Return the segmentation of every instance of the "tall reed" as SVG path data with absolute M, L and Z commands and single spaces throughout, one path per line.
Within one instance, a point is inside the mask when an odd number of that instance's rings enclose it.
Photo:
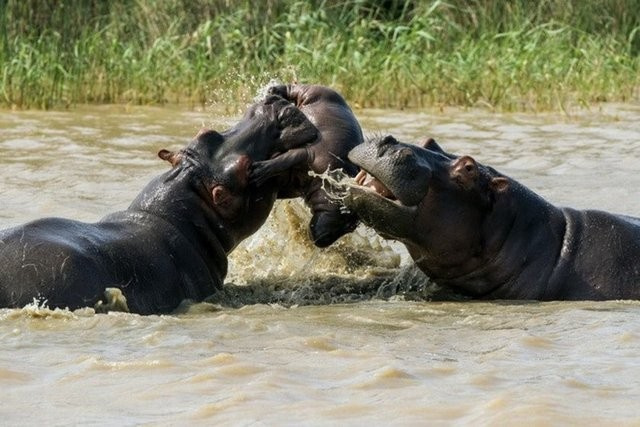
M 640 0 L 459 0 L 389 1 L 359 0 L 267 0 L 262 2 L 218 0 L 123 0 L 108 2 L 97 0 L 0 0 L 0 104 L 7 106 L 57 108 L 79 103 L 168 103 L 246 102 L 271 78 L 323 83 L 338 88 L 354 103 L 362 106 L 405 107 L 432 105 L 484 106 L 505 110 L 543 110 L 602 101 L 627 101 L 640 99 Z

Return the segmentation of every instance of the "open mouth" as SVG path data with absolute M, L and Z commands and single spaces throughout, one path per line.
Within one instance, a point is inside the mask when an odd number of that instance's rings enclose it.
M 374 191 L 379 195 L 389 200 L 396 201 L 397 197 L 378 179 L 363 169 L 362 168 L 355 178 L 356 183 L 361 186 L 372 189 Z

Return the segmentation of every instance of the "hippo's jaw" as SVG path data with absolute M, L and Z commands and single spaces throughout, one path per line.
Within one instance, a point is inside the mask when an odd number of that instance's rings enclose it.
M 396 199 L 387 197 L 381 194 L 374 188 L 360 185 L 356 185 L 351 187 L 347 195 L 343 201 L 346 207 L 355 213 L 363 223 L 374 229 L 383 237 L 393 239 L 402 240 L 410 236 L 413 230 L 413 226 L 417 210 L 417 206 L 405 206 Z
M 357 184 L 364 187 L 367 187 L 373 190 L 381 196 L 391 200 L 398 200 L 391 190 L 381 181 L 362 168 L 355 178 Z
M 453 157 L 445 153 L 431 140 L 428 147 L 398 142 L 395 138 L 389 136 L 368 141 L 356 147 L 349 152 L 348 158 L 362 170 L 355 179 L 359 187 L 353 189 L 344 204 L 356 213 L 364 223 L 370 226 L 383 235 L 401 240 L 413 240 L 418 232 L 415 228 L 418 211 L 425 209 L 425 201 L 434 199 L 434 195 L 448 178 Z

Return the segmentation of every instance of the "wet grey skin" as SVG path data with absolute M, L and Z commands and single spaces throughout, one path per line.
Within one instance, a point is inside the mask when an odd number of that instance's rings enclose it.
M 227 273 L 227 256 L 238 243 L 259 229 L 267 219 L 280 185 L 276 180 L 269 181 L 259 189 L 249 183 L 250 162 L 268 159 L 269 152 L 266 147 L 306 142 L 317 137 L 317 130 L 295 106 L 279 97 L 269 97 L 252 106 L 238 123 L 228 131 L 203 130 L 184 148 L 178 151 L 161 150 L 157 155 L 171 164 L 171 169 L 152 180 L 141 192 L 126 210 L 109 214 L 94 224 L 61 218 L 43 218 L 23 225 L 0 231 L 0 307 L 22 307 L 36 299 L 43 301 L 51 308 L 69 308 L 94 307 L 96 311 L 125 310 L 141 314 L 169 313 L 184 300 L 200 301 L 220 288 Z
M 356 180 L 360 185 L 351 189 L 344 201 L 346 207 L 385 238 L 394 239 L 404 243 L 417 266 L 437 284 L 473 298 L 490 299 L 553 300 L 584 300 L 639 299 L 640 293 L 640 219 L 594 210 L 580 210 L 556 207 L 516 181 L 466 156 L 447 154 L 432 138 L 417 144 L 406 144 L 389 136 L 369 141 L 352 149 L 347 158 L 362 169 Z

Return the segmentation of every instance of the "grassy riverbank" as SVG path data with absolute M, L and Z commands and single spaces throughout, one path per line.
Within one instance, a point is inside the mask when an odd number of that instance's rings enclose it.
M 352 103 L 362 106 L 391 107 L 454 105 L 463 106 L 484 106 L 505 110 L 551 110 L 603 101 L 640 100 L 640 0 L 477 0 L 417 1 L 329 0 L 324 1 L 266 0 L 262 2 L 217 0 L 117 0 L 109 3 L 101 0 L 0 0 L 0 105 L 21 108 L 60 108 L 79 103 L 124 103 L 157 104 L 177 102 L 194 104 L 246 102 L 271 78 L 323 83 L 340 89 Z

